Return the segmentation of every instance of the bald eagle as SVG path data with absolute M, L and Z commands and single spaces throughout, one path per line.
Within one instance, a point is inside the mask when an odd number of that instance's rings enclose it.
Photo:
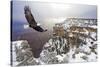
M 39 32 L 43 32 L 47 31 L 47 29 L 45 30 L 38 25 L 33 16 L 29 7 L 30 6 L 26 6 L 24 7 L 24 11 L 25 17 L 26 19 L 29 24 L 29 28 L 30 27 L 34 29 Z

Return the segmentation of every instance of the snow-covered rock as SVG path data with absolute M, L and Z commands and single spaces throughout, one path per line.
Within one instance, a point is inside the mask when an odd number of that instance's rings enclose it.
M 97 42 L 92 40 L 93 39 L 87 38 L 86 39 L 86 44 L 79 45 L 79 47 L 78 48 L 74 46 L 73 48 L 68 45 L 67 43 L 67 39 L 61 37 L 61 38 L 58 37 L 54 39 L 53 38 L 51 39 L 47 42 L 46 43 L 44 46 L 39 58 L 34 58 L 33 54 L 32 53 L 31 49 L 27 41 L 25 40 L 16 41 L 12 42 L 12 49 L 13 47 L 12 51 L 13 59 L 12 57 L 13 61 L 13 65 L 17 66 L 32 65 L 51 64 L 66 63 L 82 62 L 86 62 L 97 61 Z
M 85 40 L 86 43 L 85 44 L 83 43 L 84 44 L 81 43 L 78 48 L 75 46 L 73 48 L 68 45 L 67 43 L 67 39 L 63 38 L 59 39 L 58 36 L 55 40 L 51 39 L 43 46 L 46 47 L 44 46 L 49 47 L 47 49 L 43 49 L 42 53 L 41 51 L 40 59 L 43 63 L 48 64 L 63 63 L 67 63 L 80 62 L 97 61 L 97 47 L 94 48 L 94 46 L 98 46 L 96 44 L 97 42 L 92 40 L 92 39 L 87 37 Z M 83 38 L 82 40 L 84 40 Z M 92 42 L 94 43 L 91 43 Z M 51 46 L 48 46 L 49 45 Z
M 74 33 L 79 34 L 77 35 L 80 35 L 75 37 L 80 38 L 77 40 L 80 40 L 80 43 L 76 44 L 69 43 L 69 39 L 68 41 L 67 37 L 66 37 L 62 38 L 64 37 L 55 36 L 49 40 L 49 41 L 44 44 L 43 49 L 41 53 L 39 58 L 34 58 L 34 57 L 31 50 L 33 48 L 31 48 L 26 40 L 13 41 L 12 44 L 12 56 L 13 54 L 12 59 L 13 65 L 20 65 L 18 66 L 23 65 L 33 65 L 50 64 L 67 63 L 82 62 L 86 62 L 97 61 L 97 33 L 98 32 L 94 31 L 91 32 L 87 29 L 85 28 L 89 27 L 95 29 L 97 29 L 96 22 L 92 21 L 91 22 L 87 20 L 75 19 L 67 19 L 61 24 L 64 29 L 65 32 L 71 32 L 72 30 L 70 28 L 71 26 L 82 27 L 83 32 L 82 30 L 80 33 L 78 29 L 77 29 L 73 31 L 73 33 L 67 34 L 70 36 L 68 36 L 69 38 L 73 38 L 75 35 L 73 34 Z M 72 41 L 70 41 L 70 42 L 74 42 Z M 76 46 L 77 44 L 78 46 L 78 47 Z
M 18 66 L 31 65 L 38 65 L 39 63 L 33 56 L 31 49 L 27 41 L 25 40 L 18 40 L 20 41 L 16 41 L 12 42 L 12 63 L 14 66 Z

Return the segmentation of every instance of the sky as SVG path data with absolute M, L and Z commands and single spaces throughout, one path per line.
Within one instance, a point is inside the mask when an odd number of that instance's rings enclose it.
M 95 5 L 87 5 L 77 4 L 57 3 L 49 2 L 51 3 L 47 2 L 42 2 L 26 1 L 13 1 L 12 10 L 12 16 L 13 22 L 17 22 L 15 21 L 27 23 L 27 21 L 24 14 L 24 6 L 26 6 L 26 5 L 30 7 L 32 13 L 36 21 L 37 22 L 42 24 L 43 25 L 48 25 L 46 26 L 50 25 L 49 26 L 55 23 L 62 22 L 67 18 L 75 17 L 80 18 L 95 18 L 93 19 L 97 18 L 97 6 Z

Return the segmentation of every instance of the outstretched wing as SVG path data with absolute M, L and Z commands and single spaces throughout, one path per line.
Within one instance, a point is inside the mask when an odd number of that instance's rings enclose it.
M 34 29 L 40 32 L 44 32 L 48 30 L 47 29 L 45 30 L 39 26 L 36 26 Z
M 48 30 L 45 30 L 39 26 L 37 24 L 30 10 L 29 6 L 25 6 L 24 8 L 25 16 L 29 24 L 29 26 L 39 32 L 44 32 Z
M 24 9 L 25 16 L 27 21 L 28 22 L 30 27 L 36 27 L 37 25 L 37 24 L 30 10 L 29 6 L 25 6 Z

